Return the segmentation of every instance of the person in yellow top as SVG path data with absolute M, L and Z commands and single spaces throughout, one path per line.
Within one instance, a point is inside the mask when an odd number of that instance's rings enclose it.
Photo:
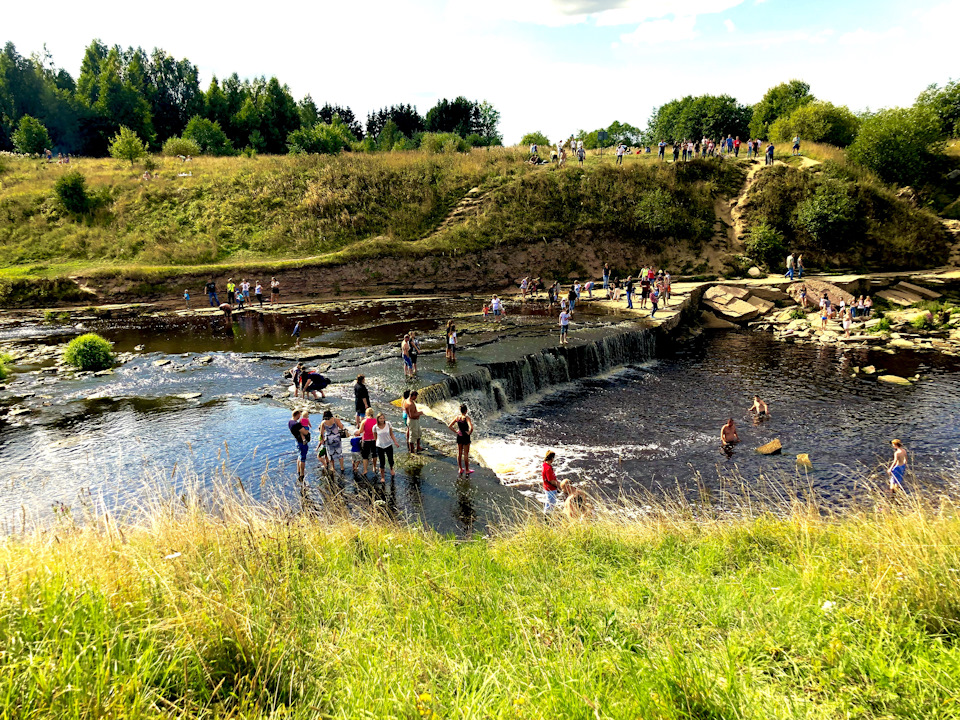
M 231 277 L 227 282 L 227 302 L 233 306 L 235 299 L 235 294 L 236 286 Z

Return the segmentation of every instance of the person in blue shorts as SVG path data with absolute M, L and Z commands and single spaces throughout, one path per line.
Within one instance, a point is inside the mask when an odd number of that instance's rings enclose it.
M 298 410 L 293 410 L 291 421 L 288 421 L 288 428 L 297 443 L 298 453 L 297 469 L 298 477 L 301 481 L 304 479 L 305 471 L 305 465 L 309 447 L 310 435 L 309 428 L 302 425 L 301 420 L 302 411 Z
M 898 439 L 894 439 L 890 442 L 894 449 L 894 454 L 893 461 L 888 468 L 888 472 L 890 476 L 890 481 L 889 490 L 892 495 L 898 488 L 903 491 L 903 482 L 907 466 L 907 452 L 903 445 L 902 441 Z

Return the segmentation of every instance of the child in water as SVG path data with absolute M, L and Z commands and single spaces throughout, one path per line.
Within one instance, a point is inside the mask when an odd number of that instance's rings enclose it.
M 190 310 L 190 298 L 189 291 L 185 289 L 183 295 L 185 303 L 186 309 Z

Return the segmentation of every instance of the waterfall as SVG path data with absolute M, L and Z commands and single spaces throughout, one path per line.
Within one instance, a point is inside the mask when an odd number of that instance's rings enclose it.
M 654 336 L 648 329 L 623 332 L 582 344 L 552 347 L 513 360 L 485 363 L 476 371 L 453 377 L 420 390 L 418 401 L 435 410 L 443 409 L 465 400 L 475 409 L 489 413 L 499 412 L 511 404 L 522 401 L 553 386 L 596 375 L 619 366 L 652 358 L 655 350 Z

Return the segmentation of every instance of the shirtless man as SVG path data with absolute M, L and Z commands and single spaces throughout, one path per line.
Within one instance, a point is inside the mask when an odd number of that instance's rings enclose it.
M 408 421 L 407 444 L 409 453 L 417 453 L 422 452 L 421 443 L 421 435 L 420 418 L 425 414 L 417 408 L 416 401 L 418 395 L 418 391 L 413 391 L 407 400 L 402 403 L 402 409 L 406 412 Z
M 890 442 L 894 449 L 893 461 L 887 470 L 890 476 L 889 490 L 892 495 L 898 489 L 903 490 L 903 481 L 907 465 L 907 452 L 900 439 L 895 439 Z
M 413 363 L 411 353 L 411 343 L 409 334 L 405 334 L 401 346 L 401 353 L 404 366 L 404 371 L 405 377 L 411 377 L 413 374 Z
M 720 437 L 721 445 L 726 446 L 735 444 L 740 442 L 733 418 L 731 417 L 721 429 Z
M 750 412 L 755 412 L 757 419 L 768 419 L 770 415 L 769 409 L 767 404 L 759 398 L 756 394 L 753 398 L 753 404 L 749 411 Z

